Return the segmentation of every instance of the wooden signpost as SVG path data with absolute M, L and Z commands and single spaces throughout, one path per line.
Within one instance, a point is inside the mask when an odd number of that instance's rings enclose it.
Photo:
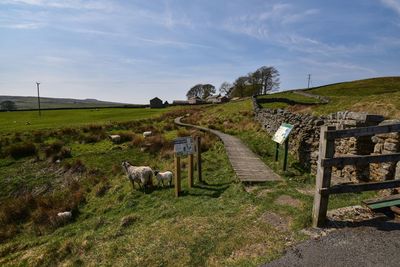
M 194 165 L 194 154 L 196 151 L 193 139 L 192 137 L 183 137 L 177 138 L 174 142 L 174 154 L 175 160 L 174 158 L 175 168 L 175 197 L 179 197 L 181 193 L 181 169 L 180 158 L 183 156 L 188 156 L 188 187 L 192 189 L 194 182 L 193 183 Z M 198 149 L 197 150 L 198 169 L 199 177 L 199 181 L 201 181 L 201 153 L 199 148 L 200 146 L 200 137 L 196 141 Z
M 293 128 L 293 125 L 285 123 L 283 123 L 276 132 L 273 137 L 272 140 L 276 142 L 275 161 L 278 161 L 279 153 L 279 146 L 285 143 L 284 161 L 283 166 L 283 170 L 286 171 L 287 169 L 288 152 L 289 142 L 289 135 Z

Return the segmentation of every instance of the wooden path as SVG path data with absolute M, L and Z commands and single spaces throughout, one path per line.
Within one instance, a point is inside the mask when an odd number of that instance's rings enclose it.
M 223 133 L 219 131 L 199 126 L 183 123 L 181 121 L 182 117 L 180 117 L 175 119 L 175 123 L 180 126 L 191 127 L 199 129 L 203 131 L 207 131 L 216 135 L 221 139 L 224 144 L 228 157 L 235 172 L 239 179 L 243 182 L 256 182 L 275 181 L 279 181 L 283 179 L 278 175 L 271 169 L 263 163 L 261 159 L 255 154 L 245 145 L 243 144 L 241 140 L 233 136 Z

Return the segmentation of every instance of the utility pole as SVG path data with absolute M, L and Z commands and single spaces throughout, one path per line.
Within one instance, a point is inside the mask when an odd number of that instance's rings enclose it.
M 311 74 L 308 74 L 308 87 L 306 88 L 310 88 Z
M 39 115 L 41 118 L 41 111 L 40 100 L 40 96 L 39 87 L 40 83 L 38 82 L 36 82 L 37 88 L 37 93 L 38 97 L 37 95 L 38 103 L 38 109 Z

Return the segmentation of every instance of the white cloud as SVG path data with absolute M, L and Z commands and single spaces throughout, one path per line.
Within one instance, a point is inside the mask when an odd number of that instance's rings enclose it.
M 115 9 L 115 4 L 111 2 L 102 0 L 95 1 L 73 0 L 0 0 L 0 4 L 10 4 L 27 5 L 44 7 L 57 8 L 83 9 L 94 10 L 111 11 Z
M 10 24 L 0 25 L 0 28 L 19 29 L 24 30 L 32 30 L 37 29 L 43 27 L 44 24 L 40 23 L 18 23 L 16 24 Z
M 400 15 L 400 0 L 381 0 L 382 3 L 393 10 Z
M 231 32 L 243 34 L 259 39 L 273 39 L 271 32 L 279 32 L 284 30 L 289 25 L 304 20 L 308 17 L 319 13 L 319 9 L 309 9 L 302 11 L 298 11 L 295 6 L 288 4 L 275 4 L 264 8 L 267 10 L 260 12 L 256 12 L 249 15 L 242 15 L 235 17 L 230 17 L 223 22 L 223 28 Z
M 137 40 L 149 43 L 156 45 L 161 45 L 174 46 L 184 48 L 191 47 L 210 48 L 212 47 L 206 45 L 180 41 L 164 39 L 153 39 L 138 37 L 136 37 Z

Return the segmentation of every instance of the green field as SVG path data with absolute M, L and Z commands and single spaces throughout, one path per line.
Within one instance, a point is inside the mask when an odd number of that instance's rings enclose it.
M 318 115 L 326 115 L 335 112 L 344 110 L 362 112 L 366 112 L 383 115 L 389 118 L 396 118 L 400 117 L 400 77 L 382 77 L 341 83 L 314 88 L 304 91 L 313 94 L 328 97 L 330 102 L 326 104 L 299 107 L 298 105 L 294 107 L 287 104 L 276 102 L 278 103 L 262 104 L 267 108 L 287 108 L 301 112 L 306 112 Z M 282 97 L 302 102 L 307 101 L 307 99 L 289 92 L 280 92 L 265 97 Z M 309 98 L 309 101 L 316 101 L 315 99 Z
M 40 118 L 37 111 L 0 112 L 0 133 L 22 131 L 49 129 L 80 126 L 88 124 L 103 124 L 113 122 L 118 122 L 134 120 L 151 118 L 161 114 L 162 113 L 173 109 L 175 108 L 160 109 L 138 108 L 108 108 L 104 109 L 84 109 L 62 110 L 48 110 L 42 111 L 42 115 Z

